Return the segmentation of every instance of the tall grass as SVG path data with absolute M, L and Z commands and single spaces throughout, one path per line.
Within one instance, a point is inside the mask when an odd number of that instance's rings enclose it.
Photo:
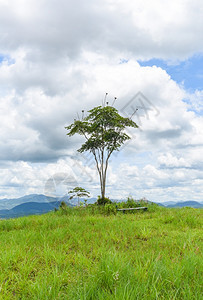
M 136 212 L 132 214 L 124 214 L 120 213 L 107 215 L 104 207 L 101 211 L 91 208 L 66 209 L 39 216 L 33 216 L 0 221 L 0 299 L 116 299 L 202 299 L 202 210 L 189 208 L 175 209 L 169 209 L 151 206 L 147 212 Z

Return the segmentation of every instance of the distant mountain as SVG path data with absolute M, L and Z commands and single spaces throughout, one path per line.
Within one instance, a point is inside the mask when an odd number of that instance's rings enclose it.
M 44 203 L 48 203 L 56 201 L 60 198 L 47 196 L 40 194 L 29 194 L 31 195 L 27 195 L 19 198 L 7 199 L 8 198 L 3 199 L 0 199 L 0 210 L 3 209 L 11 209 L 16 206 L 25 203 L 33 202 Z
M 164 207 L 166 206 L 162 203 L 155 202 L 155 204 L 159 205 L 160 206 Z
M 196 201 L 185 201 L 183 202 L 178 202 L 174 204 L 168 205 L 166 206 L 169 208 L 184 207 L 188 207 L 199 208 L 203 208 L 203 204 L 200 203 Z
M 10 218 L 23 216 L 30 215 L 41 214 L 46 213 L 55 209 L 59 207 L 61 202 L 60 201 L 56 201 L 54 202 L 45 203 L 33 202 L 25 203 L 18 205 L 11 209 L 10 210 L 6 209 L 0 210 L 0 218 Z M 68 205 L 72 206 L 69 204 L 68 204 Z
M 25 203 L 35 202 L 40 203 L 48 203 L 58 201 L 63 201 L 68 202 L 72 205 L 76 205 L 77 203 L 77 199 L 73 199 L 71 200 L 70 201 L 69 196 L 66 195 L 62 197 L 52 197 L 41 194 L 31 194 L 19 198 L 7 199 L 8 198 L 0 199 L 0 210 L 4 209 L 8 209 L 9 210 L 18 205 Z M 87 201 L 88 204 L 90 204 L 94 203 L 97 199 L 95 198 L 89 198 Z M 82 199 L 81 197 L 80 201 L 84 201 L 83 197 Z
M 160 203 L 165 206 L 173 205 L 177 203 L 178 202 L 172 201 L 168 201 Z
M 7 199 L 8 198 L 0 199 L 0 218 L 8 218 L 34 214 L 40 214 L 48 212 L 52 210 L 54 210 L 55 206 L 57 209 L 62 201 L 66 202 L 69 206 L 73 206 L 77 205 L 78 200 L 74 199 L 70 200 L 68 195 L 63 196 L 65 197 L 52 197 L 41 194 L 31 194 L 19 198 Z M 96 200 L 96 198 L 89 198 L 87 201 L 88 204 L 93 204 Z M 84 201 L 83 197 L 79 200 L 84 203 Z

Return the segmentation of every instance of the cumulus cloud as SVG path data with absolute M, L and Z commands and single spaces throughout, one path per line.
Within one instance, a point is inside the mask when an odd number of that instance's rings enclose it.
M 119 155 L 113 157 L 108 176 L 108 189 L 114 197 L 123 197 L 138 189 L 138 196 L 152 197 L 155 192 L 160 200 L 165 197 L 163 189 L 169 197 L 178 197 L 179 192 L 184 200 L 188 194 L 187 185 L 191 186 L 192 195 L 197 198 L 202 180 L 201 172 L 202 160 L 200 153 L 203 144 L 202 111 L 202 91 L 189 92 L 179 85 L 160 67 L 143 67 L 136 61 L 157 57 L 172 62 L 184 59 L 202 50 L 202 27 L 201 4 L 199 0 L 191 1 L 141 1 L 132 2 L 123 0 L 83 1 L 27 1 L 23 0 L 11 1 L 0 0 L 0 117 L 1 121 L 0 134 L 1 197 L 12 195 L 16 196 L 34 192 L 42 193 L 46 182 L 50 176 L 66 173 L 66 164 L 73 170 L 76 181 L 90 189 L 93 196 L 99 193 L 99 182 L 93 166 L 87 157 L 76 158 L 76 151 L 83 140 L 79 137 L 67 138 L 65 128 L 83 109 L 87 110 L 102 103 L 105 92 L 109 92 L 109 104 L 117 96 L 115 105 L 122 114 L 130 116 L 138 108 L 137 113 L 133 115 L 133 120 L 140 126 L 138 130 L 128 131 L 133 140 L 124 147 Z M 136 157 L 144 152 L 141 158 L 141 164 Z
M 158 162 L 161 168 L 184 167 L 189 167 L 195 164 L 200 166 L 199 161 L 193 162 L 190 158 L 190 162 L 185 158 L 173 156 L 169 151 L 177 151 L 186 147 L 195 149 L 202 142 L 201 117 L 196 116 L 194 112 L 188 110 L 188 104 L 182 101 L 185 96 L 185 91 L 173 81 L 165 71 L 156 67 L 141 67 L 134 59 L 121 64 L 116 58 L 111 61 L 104 56 L 84 52 L 84 60 L 73 63 L 71 73 L 69 68 L 62 71 L 69 76 L 77 71 L 78 76 L 81 80 L 77 81 L 65 91 L 65 94 L 60 94 L 60 87 L 55 95 L 47 95 L 43 90 L 43 83 L 40 88 L 30 87 L 20 94 L 14 89 L 12 93 L 3 97 L 1 104 L 1 119 L 3 123 L 1 131 L 1 160 L 36 162 L 47 162 L 54 170 L 57 165 L 57 161 L 66 156 L 74 156 L 82 138 L 67 138 L 64 127 L 72 122 L 74 117 L 84 108 L 88 109 L 95 105 L 100 105 L 105 91 L 111 91 L 109 102 L 113 101 L 113 96 L 119 96 L 116 105 L 120 112 L 129 117 L 138 106 L 138 111 L 132 118 L 141 127 L 129 132 L 133 139 L 122 151 L 132 162 L 137 152 L 154 152 L 154 161 L 158 155 Z M 120 168 L 126 175 L 127 181 L 120 185 L 132 191 L 132 187 L 142 189 L 169 185 L 176 186 L 176 177 L 179 183 L 183 181 L 179 172 L 171 181 L 171 174 L 161 170 L 158 166 L 148 165 L 139 170 L 127 164 L 121 164 Z M 88 162 L 85 161 L 75 167 L 81 173 L 92 174 L 92 169 L 85 169 L 84 165 Z M 109 181 L 109 186 L 114 185 L 119 178 L 115 177 L 114 172 L 110 170 Z M 10 184 L 20 185 L 17 175 L 12 171 L 13 177 Z M 40 180 L 34 166 L 33 173 L 37 181 Z M 94 185 L 99 184 L 95 173 L 94 180 Z M 5 64 L 0 73 L 4 78 Z M 35 190 L 37 185 L 33 184 L 31 190 Z M 9 69 L 8 73 L 13 75 L 13 71 Z M 139 176 L 147 180 L 140 181 Z M 58 76 L 62 77 L 59 71 Z M 113 160 L 118 159 L 114 156 Z M 24 173 L 23 168 L 20 172 Z M 12 67 L 8 65 L 8 69 Z M 129 178 L 133 178 L 133 182 Z
M 188 93 L 187 96 L 188 103 L 188 107 L 189 109 L 194 111 L 201 115 L 203 114 L 203 90 L 195 90 L 195 92 L 191 94 Z
M 32 0 L 28 2 L 23 0 L 11 1 L 5 1 L 1 0 L 0 4 L 1 8 L 0 12 L 1 27 L 0 25 L 1 47 L 1 52 L 12 52 L 22 48 L 27 49 L 26 55 L 29 61 L 46 61 L 52 64 L 64 57 L 75 58 L 80 54 L 83 49 L 106 53 L 112 55 L 123 52 L 138 58 L 143 58 L 160 57 L 166 59 L 177 59 L 190 56 L 195 52 L 201 51 L 202 47 L 201 31 L 202 23 L 201 0 L 189 1 L 165 1 L 157 0 L 153 2 L 147 1 L 138 1 L 134 2 L 130 1 L 100 0 L 96 2 L 92 0 L 87 4 L 80 0 L 76 1 L 36 1 Z
M 64 95 L 60 95 L 60 88 L 55 87 L 58 93 L 54 96 L 47 95 L 43 90 L 43 82 L 40 88 L 31 87 L 25 90 L 23 94 L 14 91 L 9 95 L 2 97 L 1 110 L 3 124 L 2 131 L 2 150 L 1 154 L 2 158 L 7 159 L 35 161 L 55 159 L 67 154 L 67 151 L 72 149 L 71 140 L 66 137 L 65 126 L 71 122 L 78 112 L 80 115 L 82 109 L 88 109 L 95 105 L 100 105 L 105 91 L 111 91 L 109 102 L 113 101 L 113 95 L 119 96 L 116 105 L 121 112 L 130 116 L 135 108 L 138 107 L 138 111 L 133 117 L 134 121 L 140 126 L 140 130 L 134 131 L 131 134 L 136 134 L 135 143 L 131 144 L 142 151 L 152 146 L 172 147 L 181 141 L 188 144 L 188 137 L 193 135 L 196 129 L 194 113 L 187 110 L 187 104 L 183 102 L 184 92 L 168 75 L 165 71 L 160 68 L 154 67 L 141 67 L 136 61 L 132 60 L 124 64 L 120 64 L 116 59 L 110 63 L 108 59 L 98 56 L 97 64 L 94 63 L 95 54 L 91 62 L 91 54 L 89 53 L 83 61 L 73 65 L 71 75 L 69 68 L 62 71 L 69 77 L 77 71 L 80 80 L 74 82 L 71 86 L 69 85 Z M 4 65 L 2 70 L 0 67 L 0 77 L 4 77 Z M 133 98 L 138 91 L 142 91 L 141 98 L 140 96 Z M 72 139 L 76 144 L 80 142 L 80 138 Z M 58 73 L 59 78 L 63 78 L 63 74 Z M 8 73 L 13 74 L 12 68 Z M 6 142 L 8 136 L 10 139 Z M 7 66 L 8 69 L 12 67 Z
M 183 167 L 189 167 L 190 165 L 183 157 L 177 158 L 177 157 L 172 155 L 171 153 L 167 153 L 166 155 L 160 155 L 162 156 L 158 157 L 158 161 L 160 164 L 160 165 L 168 167 L 173 167 L 171 168 L 176 167 L 174 168 Z
M 137 166 L 132 164 L 124 165 L 125 169 L 122 169 L 120 164 L 117 168 L 115 166 L 113 175 L 118 188 L 114 189 L 114 185 L 113 184 L 109 186 L 108 191 L 109 195 L 114 194 L 116 198 L 123 199 L 131 195 L 137 199 L 145 197 L 151 201 L 160 202 L 171 200 L 175 201 L 184 200 L 196 200 L 202 201 L 202 196 L 201 185 L 203 181 L 203 178 L 201 170 L 195 169 L 189 169 L 184 167 L 176 168 L 177 169 L 168 168 L 160 169 L 158 165 L 147 164 L 143 167 L 137 168 Z M 110 172 L 110 177 L 112 176 Z

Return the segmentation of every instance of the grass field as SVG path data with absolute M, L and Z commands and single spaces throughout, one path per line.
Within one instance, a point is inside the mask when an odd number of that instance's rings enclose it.
M 202 210 L 189 208 L 177 209 L 168 209 L 160 207 L 156 207 L 145 212 L 137 212 L 132 214 L 102 215 L 97 212 L 91 212 L 86 209 L 69 209 L 38 216 L 32 216 L 0 221 L 0 299 L 115 299 L 202 299 L 202 259 L 201 255 L 202 243 Z

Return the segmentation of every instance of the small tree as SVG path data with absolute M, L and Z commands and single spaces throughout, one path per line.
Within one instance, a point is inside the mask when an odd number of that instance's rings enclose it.
M 72 199 L 76 197 L 78 198 L 78 207 L 79 205 L 79 198 L 84 197 L 88 197 L 88 198 L 90 197 L 90 193 L 83 188 L 81 187 L 75 187 L 74 189 L 68 192 L 70 195 L 70 199 Z
M 99 174 L 100 183 L 101 191 L 101 199 L 105 199 L 106 180 L 107 172 L 108 165 L 110 156 L 114 151 L 118 151 L 119 149 L 130 137 L 125 131 L 126 127 L 131 127 L 138 128 L 137 124 L 129 118 L 122 117 L 118 112 L 116 108 L 108 106 L 108 102 L 106 106 L 99 106 L 92 109 L 88 111 L 89 115 L 84 118 L 76 120 L 74 120 L 74 123 L 64 128 L 68 130 L 67 136 L 72 136 L 77 133 L 85 137 L 86 141 L 77 152 L 83 152 L 88 151 L 93 154 L 96 164 L 97 170 Z

